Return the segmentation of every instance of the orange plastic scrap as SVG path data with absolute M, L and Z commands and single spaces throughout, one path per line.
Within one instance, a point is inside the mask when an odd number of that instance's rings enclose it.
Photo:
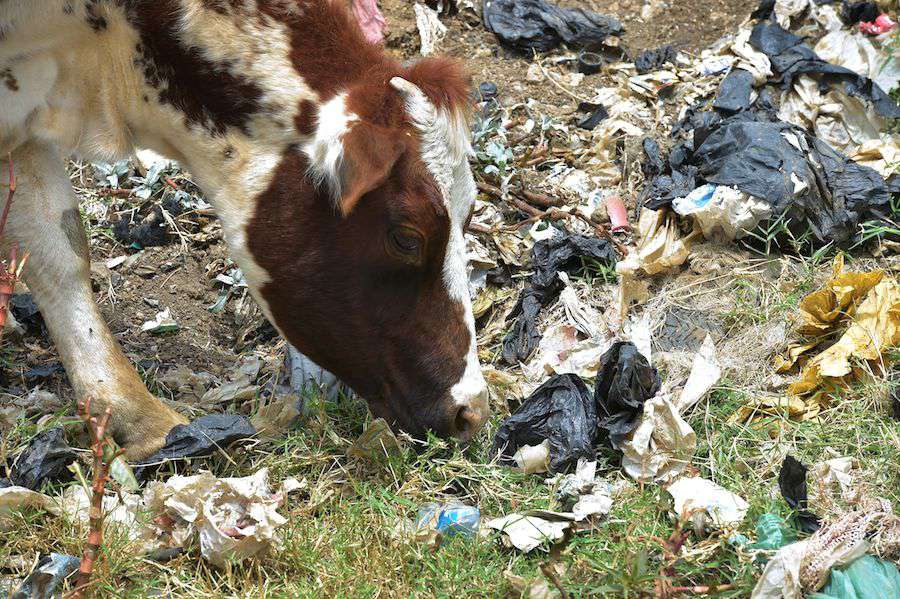
M 884 355 L 888 350 L 897 346 L 900 341 L 900 286 L 893 278 L 887 277 L 880 280 L 866 295 L 855 311 L 850 325 L 837 342 L 810 360 L 801 373 L 801 380 L 791 385 L 788 390 L 791 394 L 802 395 L 815 391 L 825 379 L 840 379 L 852 373 L 851 359 L 864 361 L 876 366 L 884 366 Z
M 858 302 L 868 294 L 884 277 L 884 271 L 875 271 L 867 273 L 855 272 L 843 272 L 843 256 L 839 254 L 835 259 L 833 265 L 833 275 L 823 288 L 808 295 L 800 302 L 800 311 L 805 323 L 797 330 L 800 334 L 808 336 L 819 336 L 832 331 L 837 323 L 845 317 L 852 317 Z

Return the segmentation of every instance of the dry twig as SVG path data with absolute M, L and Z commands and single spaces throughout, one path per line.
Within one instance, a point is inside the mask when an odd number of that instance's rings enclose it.
M 9 259 L 5 261 L 0 261 L 0 336 L 7 319 L 9 302 L 14 292 L 15 287 L 27 259 L 27 253 L 18 260 L 18 244 L 14 241 L 10 246 Z M 13 161 L 10 153 L 8 157 L 8 195 L 0 219 L 0 237 L 4 233 L 16 189 L 16 181 Z

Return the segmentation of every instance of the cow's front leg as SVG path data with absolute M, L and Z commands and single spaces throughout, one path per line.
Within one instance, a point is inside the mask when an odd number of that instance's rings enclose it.
M 14 239 L 29 256 L 23 276 L 42 313 L 78 399 L 91 397 L 92 412 L 99 413 L 111 407 L 110 431 L 131 460 L 148 456 L 164 444 L 166 434 L 175 424 L 186 423 L 185 419 L 149 392 L 106 325 L 92 296 L 89 274 L 89 249 L 78 211 L 77 200 L 65 171 L 63 160 L 55 148 L 32 143 L 14 152 L 13 157 L 18 186 L 6 231 L 6 243 Z M 6 167 L 2 163 L 0 184 L 7 184 Z M 0 200 L 6 196 L 4 187 Z

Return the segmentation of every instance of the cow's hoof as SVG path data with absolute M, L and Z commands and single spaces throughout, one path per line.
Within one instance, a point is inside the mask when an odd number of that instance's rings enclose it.
M 163 405 L 159 415 L 152 418 L 149 422 L 136 426 L 137 432 L 133 430 L 126 433 L 128 439 L 123 445 L 126 459 L 132 463 L 141 461 L 155 453 L 165 445 L 167 435 L 172 428 L 178 425 L 188 424 L 189 420 Z

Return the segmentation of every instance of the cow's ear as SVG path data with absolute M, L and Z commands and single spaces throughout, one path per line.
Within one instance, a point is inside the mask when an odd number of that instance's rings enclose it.
M 345 216 L 349 215 L 362 197 L 384 183 L 388 178 L 404 150 L 404 144 L 394 133 L 384 128 L 367 123 L 357 123 L 343 137 L 343 154 L 339 169 L 341 197 L 337 201 L 340 212 Z

